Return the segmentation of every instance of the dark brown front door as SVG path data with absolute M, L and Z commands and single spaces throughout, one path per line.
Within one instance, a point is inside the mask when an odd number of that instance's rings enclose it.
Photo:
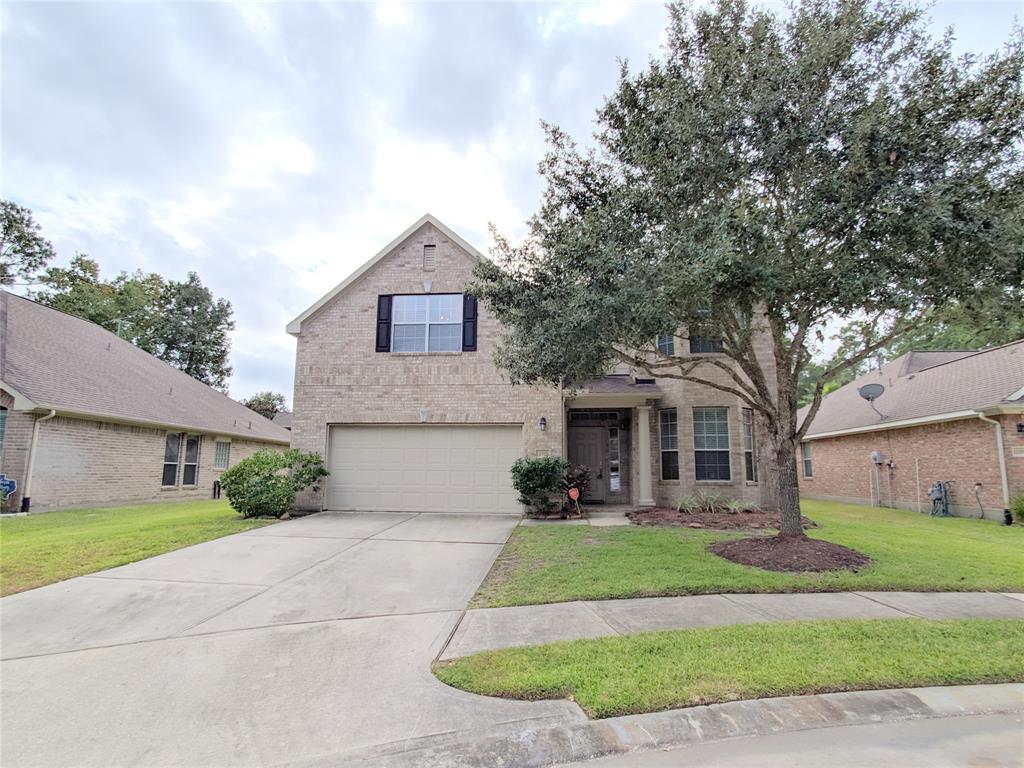
M 606 463 L 608 440 L 608 428 L 601 426 L 570 427 L 568 443 L 570 463 L 575 466 L 582 465 L 591 469 L 591 481 L 585 501 L 606 502 L 608 498 L 608 481 Z

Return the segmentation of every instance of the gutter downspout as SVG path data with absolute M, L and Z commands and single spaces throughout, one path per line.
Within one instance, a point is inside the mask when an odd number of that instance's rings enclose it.
M 1005 454 L 1002 426 L 1000 422 L 986 416 L 981 412 L 977 412 L 977 416 L 980 420 L 994 425 L 996 429 L 996 441 L 998 453 L 1004 509 L 1004 514 L 1009 514 L 1010 497 Z
M 53 418 L 56 416 L 56 409 L 51 409 L 47 415 L 36 418 L 33 427 L 29 451 L 25 480 L 25 485 L 21 500 L 20 511 L 23 513 L 29 513 L 31 502 L 31 491 L 37 444 L 40 424 Z

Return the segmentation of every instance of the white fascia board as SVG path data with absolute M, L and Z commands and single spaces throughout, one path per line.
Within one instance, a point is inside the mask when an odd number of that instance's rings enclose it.
M 486 259 L 477 249 L 431 214 L 427 213 L 423 216 L 331 290 L 287 325 L 285 330 L 292 335 L 301 334 L 301 327 L 303 322 L 322 308 L 393 251 L 425 224 L 430 224 L 476 259 L 481 260 Z
M 8 392 L 14 398 L 13 409 L 17 411 L 29 411 L 34 410 L 40 406 L 15 388 L 3 381 L 0 381 L 0 388 Z

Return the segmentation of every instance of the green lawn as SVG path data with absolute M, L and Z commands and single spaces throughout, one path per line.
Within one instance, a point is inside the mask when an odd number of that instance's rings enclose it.
M 888 619 L 878 620 L 791 622 L 668 631 L 621 637 L 573 641 L 484 653 L 435 665 L 435 673 L 444 683 L 475 693 L 521 699 L 572 698 L 592 717 L 607 717 L 734 700 L 835 691 L 1024 681 L 1024 620 L 952 620 Z
M 22 517 L 6 517 L 0 520 L 0 595 L 11 594 L 69 578 L 129 563 L 193 544 L 269 524 L 270 520 L 244 520 L 222 501 L 196 501 L 44 513 Z
M 707 544 L 737 535 L 683 528 L 558 526 L 519 527 L 515 532 L 473 600 L 472 607 L 504 606 L 581 600 L 712 593 L 873 590 L 942 591 L 1024 591 L 1024 526 L 1004 527 L 994 522 L 956 518 L 933 518 L 910 512 L 805 500 L 803 512 L 821 525 L 808 534 L 853 548 L 871 556 L 873 563 L 857 572 L 792 574 L 772 572 L 731 563 L 706 551 Z

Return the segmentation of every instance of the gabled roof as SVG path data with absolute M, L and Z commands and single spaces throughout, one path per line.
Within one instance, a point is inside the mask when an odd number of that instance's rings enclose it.
M 1024 408 L 1024 339 L 984 351 L 914 351 L 893 360 L 826 396 L 806 436 L 810 439 L 848 433 L 890 429 L 917 424 L 972 417 L 979 411 L 1007 409 L 1014 411 Z M 867 402 L 859 396 L 858 389 L 868 383 L 882 384 L 886 390 L 873 404 L 886 418 L 879 417 Z M 805 407 L 800 413 L 801 420 L 806 412 Z
M 426 224 L 430 224 L 472 256 L 483 261 L 485 257 L 479 251 L 430 213 L 426 213 L 397 237 L 311 306 L 285 326 L 288 334 L 297 335 L 301 332 L 302 323 L 339 295 Z
M 25 410 L 54 410 L 61 414 L 287 444 L 291 438 L 288 431 L 185 373 L 169 365 L 96 324 L 0 290 L 0 386 L 16 396 L 15 408 Z

